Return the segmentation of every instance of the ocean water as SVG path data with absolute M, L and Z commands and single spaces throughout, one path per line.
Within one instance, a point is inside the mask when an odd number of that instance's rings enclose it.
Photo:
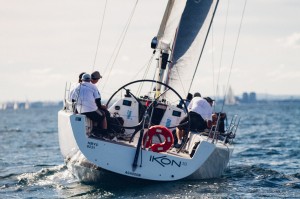
M 235 141 L 235 149 L 227 170 L 221 178 L 216 179 L 192 181 L 180 180 L 181 181 L 158 183 L 159 182 L 131 183 L 113 180 L 99 184 L 83 184 L 73 177 L 64 164 L 59 148 L 57 130 L 57 111 L 62 107 L 52 107 L 34 108 L 27 110 L 0 110 L 0 198 L 125 198 L 300 198 L 300 102 L 284 102 L 277 103 L 239 105 L 226 108 L 229 120 L 234 114 L 238 114 L 242 117 Z

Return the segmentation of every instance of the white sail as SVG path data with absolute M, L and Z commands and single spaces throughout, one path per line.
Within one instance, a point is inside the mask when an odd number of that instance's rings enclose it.
M 195 70 L 202 50 L 205 44 L 206 35 L 208 34 L 209 28 L 214 15 L 214 13 L 218 4 L 218 0 L 188 0 L 184 9 L 181 19 L 180 24 L 173 49 L 173 54 L 169 68 L 169 73 L 167 77 L 167 81 L 169 85 L 179 92 L 181 95 L 186 96 Z
M 225 104 L 228 105 L 232 105 L 236 104 L 236 100 L 232 89 L 231 86 L 230 86 L 228 90 L 228 92 L 225 99 Z
M 185 4 L 186 4 L 186 0 L 169 0 L 158 32 L 157 37 L 159 43 L 157 48 L 161 49 L 165 48 L 164 44 L 167 44 L 172 45 L 174 42 L 176 31 L 178 27 Z
M 19 108 L 18 103 L 16 101 L 13 106 L 13 109 L 16 110 Z
M 2 105 L 2 109 L 5 110 L 7 109 L 7 103 L 3 103 Z
M 24 105 L 24 109 L 29 109 L 30 108 L 30 104 L 28 100 L 27 99 Z

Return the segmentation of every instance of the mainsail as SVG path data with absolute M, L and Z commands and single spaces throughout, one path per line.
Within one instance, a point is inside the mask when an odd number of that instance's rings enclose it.
M 169 0 L 162 20 L 157 36 L 158 42 L 159 40 L 158 48 L 160 49 L 164 49 L 163 43 L 171 45 L 174 43 L 175 34 L 179 24 L 181 17 L 183 11 L 186 4 L 186 0 Z M 169 50 L 171 49 L 167 49 L 165 50 Z
M 165 78 L 165 82 L 179 92 L 182 96 L 186 96 L 199 60 L 202 49 L 204 47 L 206 38 L 219 0 L 188 0 L 186 1 L 170 0 L 158 35 L 159 44 L 162 40 L 167 41 L 173 40 L 173 44 L 170 45 L 171 55 L 171 62 L 168 66 L 168 72 Z

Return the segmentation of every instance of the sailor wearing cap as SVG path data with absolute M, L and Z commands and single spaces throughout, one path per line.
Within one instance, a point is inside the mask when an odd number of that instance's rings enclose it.
M 96 84 L 99 80 L 99 79 L 103 78 L 102 77 L 99 72 L 100 71 L 94 71 L 91 75 L 91 83 Z
M 93 84 L 97 84 L 100 78 L 101 80 L 102 76 L 102 74 L 101 76 L 99 71 L 93 71 L 95 72 L 91 73 L 91 83 Z M 110 113 L 107 109 L 106 105 L 101 105 L 101 108 L 99 108 L 100 111 L 105 113 L 107 124 L 108 122 L 108 128 L 110 128 L 109 124 L 110 118 Z
M 75 89 L 75 90 L 72 94 L 71 98 L 73 102 L 76 102 L 76 108 L 77 112 L 85 115 L 90 119 L 95 122 L 102 124 L 100 128 L 103 129 L 107 129 L 107 124 L 104 113 L 98 110 L 101 106 L 101 97 L 99 92 L 97 88 L 94 84 L 91 83 L 91 76 L 88 74 L 83 74 L 81 79 L 82 81 Z
M 203 98 L 197 94 L 198 95 L 194 95 L 193 99 L 191 101 L 188 106 L 189 116 L 184 117 L 180 123 L 184 125 L 180 126 L 176 129 L 176 133 L 178 141 L 178 144 L 174 146 L 178 149 L 181 145 L 182 140 L 185 133 L 188 133 L 189 130 L 196 131 L 203 131 L 208 128 L 211 128 L 212 122 L 212 110 L 213 112 L 212 105 L 214 100 L 208 97 L 204 98 Z M 189 124 L 187 124 L 187 121 L 189 121 Z
M 210 103 L 211 107 L 212 105 L 215 100 L 214 100 L 209 97 L 204 97 L 205 100 L 209 103 Z

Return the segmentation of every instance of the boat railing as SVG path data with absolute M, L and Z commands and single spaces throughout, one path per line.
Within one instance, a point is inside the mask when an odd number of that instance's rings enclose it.
M 241 118 L 237 116 L 239 115 L 234 115 L 234 116 L 231 121 L 230 124 L 225 132 L 225 138 L 227 139 L 224 139 L 224 143 L 227 142 L 232 143 L 232 142 L 235 137 L 240 121 Z
M 75 108 L 74 103 L 72 103 L 71 99 L 70 101 L 70 96 L 71 88 L 73 83 L 69 82 L 66 82 L 64 94 L 63 106 L 63 110 L 67 111 L 68 112 L 75 112 Z
M 230 123 L 224 133 L 222 133 L 218 130 L 220 121 L 219 120 L 220 117 L 219 116 L 215 126 L 214 124 L 209 131 L 207 140 L 210 138 L 212 138 L 211 142 L 213 143 L 217 143 L 218 139 L 219 140 L 223 141 L 224 145 L 226 143 L 230 143 L 230 145 L 235 137 L 236 133 L 236 132 L 238 128 L 240 120 L 240 118 L 238 115 L 234 115 L 232 118 Z

